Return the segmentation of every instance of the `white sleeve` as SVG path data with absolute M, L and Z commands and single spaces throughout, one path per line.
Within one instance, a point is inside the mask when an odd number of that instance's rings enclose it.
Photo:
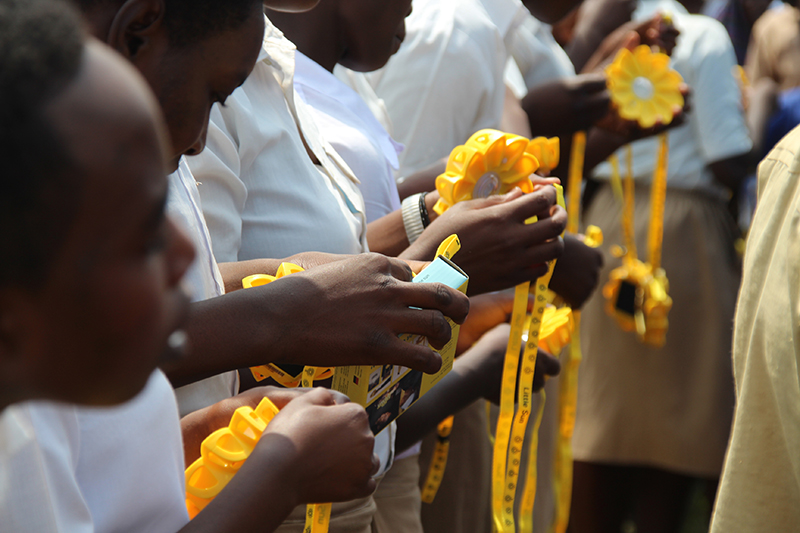
M 26 403 L 7 407 L 0 416 L 0 529 L 11 532 L 26 531 L 41 533 L 61 532 L 70 533 L 90 533 L 95 531 L 91 516 L 76 479 L 77 452 L 79 445 L 79 435 L 75 411 L 67 406 L 49 407 Z
M 692 111 L 695 115 L 694 123 L 699 141 L 699 150 L 704 160 L 708 164 L 748 152 L 752 146 L 741 104 L 741 92 L 734 76 L 734 70 L 736 59 L 731 42 L 723 26 L 714 20 L 707 19 L 707 26 L 702 37 L 698 41 L 692 57 L 698 59 L 698 63 L 694 66 L 694 80 L 687 80 L 692 90 L 691 99 Z
M 449 35 L 447 43 L 430 49 L 423 43 L 411 50 L 402 50 L 389 63 L 380 76 L 376 91 L 386 104 L 393 124 L 395 137 L 406 146 L 401 158 L 400 175 L 408 175 L 425 167 L 448 155 L 453 147 L 466 141 L 472 133 L 483 128 L 498 128 L 502 114 L 505 91 L 503 73 L 506 63 L 506 54 L 502 38 L 486 18 L 486 30 L 467 32 L 457 28 Z
M 208 228 L 216 261 L 220 263 L 237 261 L 241 244 L 242 226 L 242 216 L 247 198 L 247 189 L 241 178 L 241 166 L 238 141 L 234 138 L 235 132 L 228 131 L 228 123 L 222 116 L 216 104 L 211 113 L 205 150 L 198 155 L 186 159 L 197 182 L 202 202 L 203 212 Z M 229 122 L 235 126 L 235 119 Z

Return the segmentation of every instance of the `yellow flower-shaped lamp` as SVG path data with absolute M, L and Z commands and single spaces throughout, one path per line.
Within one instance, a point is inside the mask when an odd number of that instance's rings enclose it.
M 652 127 L 659 119 L 663 125 L 669 124 L 673 118 L 673 107 L 678 106 L 683 107 L 684 99 L 680 91 L 680 85 L 683 81 L 681 75 L 669 66 L 670 58 L 665 54 L 651 51 L 647 45 L 640 45 L 632 52 L 626 49 L 620 51 L 612 64 L 606 68 L 607 81 L 612 101 L 623 119 L 637 121 L 642 128 Z
M 274 364 L 251 367 L 251 371 L 256 381 L 262 381 L 270 377 L 285 387 L 291 388 L 299 386 L 302 379 L 300 375 L 295 376 L 288 374 L 285 370 Z M 279 265 L 275 276 L 264 274 L 257 274 L 248 276 L 242 279 L 243 288 L 250 288 L 265 285 L 280 278 L 305 270 L 294 263 L 284 262 Z M 330 378 L 333 374 L 333 369 L 329 367 L 316 367 L 313 380 L 320 380 Z
M 539 166 L 536 173 L 542 176 L 547 176 L 558 166 L 560 159 L 560 141 L 558 137 L 549 138 L 543 137 L 537 137 L 529 141 L 526 152 L 532 155 L 538 160 Z
M 536 157 L 526 151 L 529 143 L 527 138 L 490 129 L 484 129 L 473 134 L 467 142 L 454 148 L 449 157 L 445 172 L 436 178 L 436 187 L 440 197 L 433 209 L 437 214 L 441 214 L 457 202 L 478 198 L 484 198 L 497 194 L 505 194 L 517 186 L 525 193 L 532 192 L 533 187 L 529 177 L 538 169 L 539 163 Z
M 204 439 L 201 445 L 201 456 L 185 470 L 186 490 L 186 503 L 190 518 L 194 518 L 229 482 L 252 452 L 257 442 L 269 423 L 280 410 L 267 398 L 263 398 L 255 410 L 247 406 L 237 408 L 228 426 L 217 430 Z
M 653 270 L 652 266 L 637 259 L 627 258 L 622 265 L 611 272 L 609 280 L 603 288 L 603 294 L 606 300 L 606 310 L 618 323 L 623 331 L 635 331 L 638 337 L 643 343 L 657 347 L 663 346 L 666 340 L 666 334 L 668 327 L 668 314 L 672 306 L 672 300 L 668 294 L 669 283 L 664 270 L 660 268 Z
M 542 324 L 539 335 L 539 348 L 547 351 L 553 355 L 558 356 L 566 345 L 570 343 L 574 326 L 574 322 L 571 308 L 568 307 L 558 308 L 551 306 L 546 307 L 542 317 Z

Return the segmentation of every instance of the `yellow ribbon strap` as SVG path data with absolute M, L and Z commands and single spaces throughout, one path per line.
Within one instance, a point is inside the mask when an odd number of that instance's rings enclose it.
M 586 132 L 580 131 L 574 134 L 572 143 L 569 172 L 568 195 L 568 216 L 567 231 L 571 233 L 577 233 L 579 229 L 580 206 L 581 184 L 583 176 L 584 163 L 586 140 Z
M 422 490 L 421 498 L 423 502 L 429 504 L 433 502 L 440 486 L 445 469 L 449 452 L 450 438 L 454 417 L 451 416 L 440 422 L 437 428 L 437 441 L 433 456 L 432 456 L 425 483 Z
M 533 510 L 536 496 L 538 472 L 537 462 L 538 458 L 538 451 L 539 431 L 541 426 L 546 398 L 545 390 L 540 391 L 540 402 L 535 419 L 529 446 L 529 455 L 527 467 L 527 474 L 524 486 L 522 498 L 520 505 L 520 529 L 521 533 L 533 533 Z

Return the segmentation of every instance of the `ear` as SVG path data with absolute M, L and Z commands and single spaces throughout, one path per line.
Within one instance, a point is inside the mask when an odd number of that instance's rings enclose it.
M 165 5 L 163 0 L 126 0 L 112 19 L 106 43 L 132 62 L 150 46 L 155 36 L 164 30 L 163 26 Z

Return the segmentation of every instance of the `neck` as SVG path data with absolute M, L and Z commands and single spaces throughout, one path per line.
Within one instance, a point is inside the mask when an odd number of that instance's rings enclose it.
M 331 73 L 346 49 L 339 37 L 336 9 L 336 2 L 325 1 L 309 12 L 301 13 L 287 13 L 268 10 L 268 16 L 273 23 L 277 27 L 296 45 L 298 50 Z

